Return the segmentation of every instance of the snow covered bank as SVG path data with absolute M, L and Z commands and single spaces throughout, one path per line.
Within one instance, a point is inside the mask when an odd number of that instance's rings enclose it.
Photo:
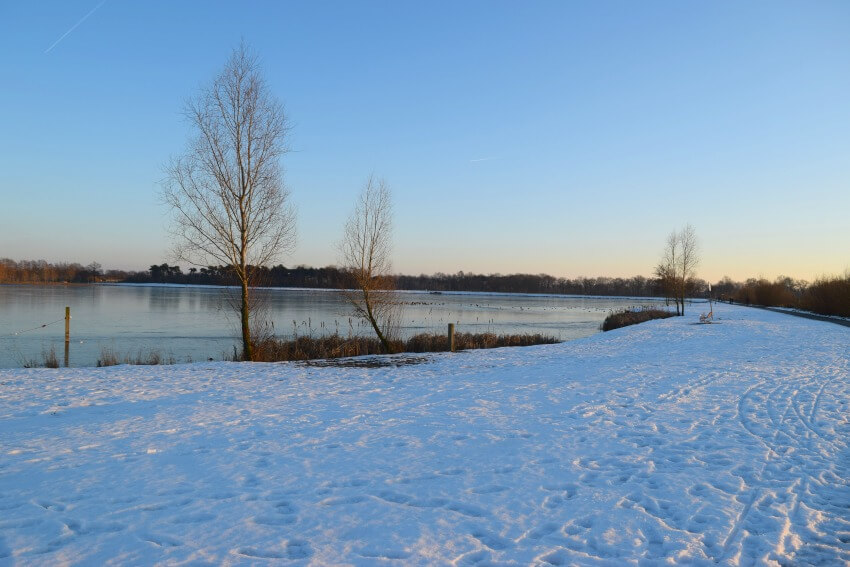
M 198 364 L 171 367 L 0 371 L 0 564 L 149 564 L 153 563 L 236 564 L 291 561 L 300 564 L 584 564 L 725 563 L 836 564 L 850 561 L 850 328 L 759 310 L 717 305 L 718 325 L 695 325 L 698 315 L 652 322 L 558 345 L 428 356 L 422 364 L 380 368 L 311 367 L 294 364 Z

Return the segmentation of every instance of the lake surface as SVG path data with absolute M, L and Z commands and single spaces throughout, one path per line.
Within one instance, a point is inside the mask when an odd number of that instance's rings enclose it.
M 239 341 L 238 318 L 230 304 L 237 290 L 216 287 L 155 285 L 151 286 L 102 284 L 86 286 L 0 285 L 0 368 L 22 367 L 30 361 L 42 362 L 45 354 L 54 349 L 61 365 L 64 357 L 64 306 L 71 307 L 70 366 L 94 366 L 104 351 L 110 351 L 122 359 L 155 351 L 177 362 L 219 360 L 231 357 Z M 610 310 L 660 302 L 649 298 L 599 298 L 511 294 L 402 292 L 399 297 L 405 303 L 401 333 L 406 337 L 423 332 L 445 333 L 448 322 L 457 323 L 457 332 L 542 333 L 567 341 L 599 333 L 599 325 Z M 330 290 L 258 289 L 278 336 L 338 334 L 369 334 L 372 330 L 352 316 L 339 292 Z

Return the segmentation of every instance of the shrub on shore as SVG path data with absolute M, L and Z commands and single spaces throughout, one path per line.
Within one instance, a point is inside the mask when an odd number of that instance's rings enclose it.
M 825 278 L 818 280 L 808 287 L 801 301 L 801 308 L 823 315 L 835 315 L 843 317 L 850 317 L 850 274 L 843 277 Z
M 601 326 L 601 331 L 608 331 L 631 325 L 640 323 L 655 319 L 662 319 L 674 316 L 675 314 L 669 311 L 653 308 L 647 308 L 638 310 L 627 309 L 622 311 L 610 313 L 605 319 Z
M 734 294 L 734 299 L 742 304 L 770 307 L 785 307 L 803 309 L 820 315 L 850 317 L 850 273 L 843 276 L 819 278 L 813 284 L 792 287 L 792 279 L 780 277 L 774 283 L 764 279 L 750 280 Z
M 767 306 L 790 307 L 796 307 L 798 303 L 798 299 L 786 285 L 781 281 L 771 282 L 765 279 L 762 279 L 754 281 L 750 281 L 737 292 L 735 299 L 740 303 Z
M 51 368 L 55 369 L 60 367 L 59 362 L 54 346 L 51 346 L 49 350 L 42 350 L 42 361 L 40 362 L 35 359 L 30 359 L 24 358 L 20 361 L 23 368 Z
M 160 352 L 155 350 L 151 350 L 147 352 L 138 351 L 135 356 L 127 355 L 121 358 L 112 348 L 102 348 L 100 357 L 97 362 L 97 367 L 104 367 L 113 366 L 121 364 L 138 365 L 153 365 L 174 364 L 175 360 L 173 356 L 165 356 Z
M 285 340 L 270 337 L 254 343 L 254 360 L 264 362 L 297 361 L 384 354 L 385 350 L 381 342 L 375 338 L 353 336 L 343 337 L 337 334 L 319 337 L 301 337 Z M 540 334 L 497 335 L 490 333 L 475 334 L 471 333 L 456 333 L 455 338 L 455 350 L 463 350 L 512 346 L 526 346 L 558 343 L 558 339 Z M 444 352 L 449 350 L 447 335 L 423 333 L 416 335 L 405 341 L 399 340 L 392 341 L 393 352 L 409 353 Z

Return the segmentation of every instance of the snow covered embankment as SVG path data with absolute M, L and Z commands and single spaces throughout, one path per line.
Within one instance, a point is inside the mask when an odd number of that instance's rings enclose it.
M 170 367 L 0 371 L 0 564 L 53 564 L 65 562 L 139 564 L 163 563 L 232 564 L 291 561 L 302 564 L 474 564 L 483 562 L 561 564 L 743 563 L 840 564 L 850 561 L 849 329 L 760 310 L 722 306 L 719 325 L 696 325 L 694 316 L 657 321 L 559 345 L 429 356 L 424 364 L 383 368 L 318 368 L 292 364 L 201 364 Z

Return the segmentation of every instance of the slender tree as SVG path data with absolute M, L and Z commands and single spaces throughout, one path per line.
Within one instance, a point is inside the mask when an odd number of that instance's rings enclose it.
M 371 326 L 386 352 L 393 352 L 391 341 L 398 325 L 399 303 L 394 293 L 394 279 L 391 272 L 392 222 L 392 209 L 390 189 L 384 181 L 370 177 L 356 202 L 354 210 L 345 227 L 343 238 L 339 245 L 340 260 L 347 277 L 348 289 L 344 291 L 345 297 L 354 309 L 355 315 L 365 320 Z
M 655 274 L 658 279 L 667 300 L 673 299 L 675 303 L 677 315 L 680 315 L 678 276 L 677 278 L 678 268 L 679 235 L 675 230 L 668 235 L 660 262 L 655 269 Z
M 251 289 L 254 284 L 254 268 L 268 264 L 282 253 L 291 249 L 295 240 L 295 216 L 289 201 L 289 192 L 283 183 L 280 159 L 287 151 L 285 144 L 288 126 L 282 105 L 271 94 L 261 74 L 257 57 L 243 44 L 233 52 L 220 74 L 196 96 L 186 103 L 185 114 L 193 131 L 185 153 L 172 159 L 167 168 L 162 194 L 164 201 L 172 207 L 176 258 L 197 266 L 219 263 L 230 267 L 240 287 L 239 309 L 244 360 L 252 360 L 251 321 Z
M 693 281 L 696 275 L 696 268 L 699 263 L 699 245 L 695 230 L 692 225 L 688 224 L 679 232 L 678 238 L 680 251 L 677 259 L 681 308 L 683 316 L 685 313 L 685 298 L 690 287 L 692 287 Z

